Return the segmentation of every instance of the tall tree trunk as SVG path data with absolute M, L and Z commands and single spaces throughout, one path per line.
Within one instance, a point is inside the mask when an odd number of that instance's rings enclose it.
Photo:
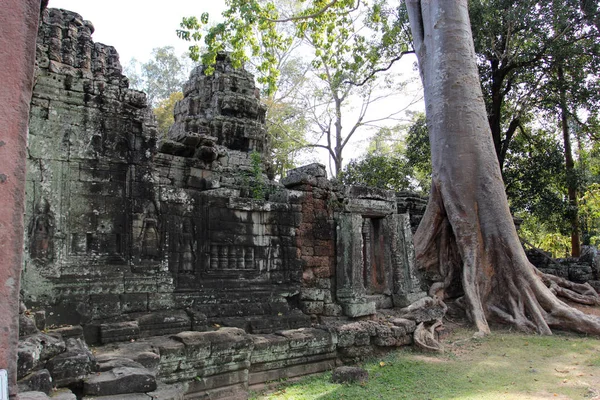
M 565 156 L 565 164 L 567 180 L 567 185 L 569 205 L 569 216 L 571 228 L 571 255 L 579 258 L 581 245 L 580 242 L 580 233 L 578 210 L 577 181 L 575 176 L 575 172 L 568 121 L 568 113 L 564 75 L 563 67 L 558 66 L 557 76 L 559 81 L 561 117 L 561 127 L 563 135 L 564 150 Z
M 480 333 L 489 333 L 488 318 L 511 324 L 522 330 L 550 334 L 550 326 L 600 335 L 600 318 L 587 315 L 568 306 L 557 298 L 549 286 L 557 282 L 541 274 L 528 261 L 519 240 L 509 209 L 487 117 L 479 80 L 466 0 L 406 0 L 417 55 L 425 93 L 426 112 L 432 153 L 432 189 L 426 212 L 415 236 L 415 244 L 419 266 L 433 282 L 431 290 L 444 299 L 458 298 Z
M 501 92 L 502 90 L 502 85 L 503 75 L 498 70 L 499 62 L 495 60 L 491 62 L 492 75 L 491 94 L 491 106 L 489 111 L 488 120 L 491 130 L 494 145 L 500 168 L 502 171 L 504 162 L 502 147 L 503 147 L 501 121 L 502 115 L 501 113 L 504 97 Z
M 342 126 L 342 111 L 341 113 L 342 100 L 335 95 L 335 113 L 336 117 L 335 126 L 335 150 L 334 148 L 335 156 L 335 175 L 338 176 L 342 170 L 342 165 L 343 161 L 342 156 L 343 149 Z

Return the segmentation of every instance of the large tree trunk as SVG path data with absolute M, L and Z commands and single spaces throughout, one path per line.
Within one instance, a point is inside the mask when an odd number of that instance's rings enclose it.
M 428 206 L 415 238 L 417 261 L 434 283 L 431 289 L 442 298 L 460 298 L 469 317 L 481 333 L 489 333 L 488 319 L 492 319 L 511 324 L 522 330 L 550 334 L 550 326 L 600 335 L 600 318 L 587 315 L 561 302 L 541 279 L 542 275 L 528 261 L 518 238 L 509 208 L 482 97 L 468 15 L 467 0 L 407 0 L 407 6 L 425 94 L 426 114 L 430 137 L 432 158 L 432 188 Z

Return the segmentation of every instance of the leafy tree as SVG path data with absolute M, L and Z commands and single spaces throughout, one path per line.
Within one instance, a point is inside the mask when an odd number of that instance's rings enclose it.
M 399 125 L 393 129 L 387 128 L 380 129 L 370 142 L 366 155 L 359 159 L 350 161 L 340 175 L 340 180 L 345 184 L 359 184 L 373 186 L 385 189 L 400 191 L 407 190 L 427 194 L 431 185 L 431 160 L 428 133 L 425 123 L 425 116 L 421 113 L 413 113 L 413 122 L 409 126 Z M 400 138 L 405 136 L 406 140 Z
M 183 99 L 183 92 L 174 92 L 166 99 L 159 101 L 157 105 L 153 110 L 155 116 L 158 124 L 158 129 L 162 134 L 166 136 L 170 127 L 174 122 L 174 110 L 175 104 L 179 101 Z
M 334 78 L 343 78 L 341 74 L 351 71 L 356 79 L 355 83 L 368 81 L 374 76 L 374 72 L 387 70 L 406 53 L 410 52 L 410 37 L 406 15 L 396 2 L 376 0 L 367 5 L 360 1 L 346 0 L 296 2 L 294 8 L 286 7 L 283 13 L 279 3 L 268 0 L 229 0 L 229 7 L 223 14 L 223 21 L 213 26 L 203 36 L 203 29 L 209 25 L 209 13 L 203 13 L 200 18 L 194 17 L 183 18 L 178 35 L 182 39 L 195 42 L 190 47 L 191 57 L 195 60 L 202 58 L 203 65 L 214 65 L 217 53 L 224 50 L 230 50 L 236 67 L 240 67 L 252 57 L 258 57 L 262 62 L 257 65 L 259 83 L 265 84 L 270 92 L 276 88 L 279 72 L 277 68 L 276 52 L 285 50 L 293 41 L 293 37 L 309 39 L 315 48 L 315 67 L 326 64 L 331 68 L 339 68 L 339 75 Z M 199 47 L 196 43 L 203 39 L 207 50 L 201 57 Z M 287 24 L 289 29 L 279 29 L 280 24 Z M 362 24 L 356 25 L 360 19 Z
M 514 136 L 522 124 L 522 118 L 527 116 L 536 106 L 541 98 L 537 92 L 546 85 L 552 72 L 550 65 L 553 54 L 569 49 L 581 48 L 585 43 L 588 52 L 594 52 L 590 46 L 589 36 L 597 36 L 597 32 L 590 32 L 576 0 L 567 0 L 559 3 L 536 0 L 525 0 L 517 2 L 506 0 L 471 0 L 470 5 L 470 16 L 473 23 L 474 40 L 488 117 L 498 159 L 502 170 L 508 149 Z M 570 22 L 557 27 L 557 19 L 567 20 Z
M 600 91 L 597 84 L 599 31 L 594 27 L 590 12 L 593 7 L 585 2 L 567 0 L 563 2 L 531 0 L 515 2 L 504 0 L 471 1 L 471 19 L 474 25 L 474 37 L 490 125 L 498 159 L 502 170 L 513 141 L 518 133 L 528 129 L 527 122 L 539 123 L 540 118 L 553 121 L 561 130 L 564 153 L 564 166 L 568 177 L 565 191 L 569 199 L 569 217 L 572 240 L 572 255 L 579 255 L 579 227 L 577 213 L 577 198 L 576 159 L 571 148 L 570 122 L 581 108 L 598 109 L 591 100 Z M 537 119 L 532 118 L 533 113 L 537 113 Z
M 584 194 L 579 198 L 580 209 L 580 213 L 582 221 L 582 225 L 584 234 L 584 243 L 598 247 L 600 247 L 600 183 L 594 183 L 589 186 Z
M 406 142 L 406 154 L 409 164 L 412 168 L 413 178 L 418 182 L 422 192 L 428 195 L 431 184 L 432 167 L 431 160 L 431 153 L 425 115 L 421 113 L 414 114 L 413 123 L 408 130 Z
M 340 174 L 338 179 L 345 185 L 363 185 L 376 187 L 388 190 L 400 191 L 409 190 L 413 191 L 416 189 L 410 178 L 412 174 L 412 170 L 408 164 L 407 160 L 401 156 L 373 152 L 368 154 L 361 159 L 357 160 L 351 160 Z
M 540 219 L 544 219 L 554 231 L 564 231 L 564 221 L 567 205 L 564 199 L 566 180 L 561 146 L 553 136 L 542 130 L 516 136 L 505 161 L 504 177 L 508 199 L 512 210 L 519 215 L 531 214 Z
M 168 99 L 174 92 L 181 92 L 183 85 L 187 79 L 190 68 L 191 67 L 186 57 L 178 57 L 175 53 L 173 46 L 159 47 L 152 50 L 152 56 L 147 62 L 140 64 L 133 58 L 126 68 L 126 73 L 129 78 L 131 87 L 135 89 L 143 91 L 147 94 L 149 103 L 155 106 L 160 102 Z
M 301 58 L 293 55 L 298 50 L 299 42 L 295 41 L 293 45 L 285 51 L 276 51 L 277 68 L 280 72 L 278 87 L 261 99 L 267 107 L 266 119 L 268 136 L 270 141 L 271 154 L 270 161 L 273 166 L 274 176 L 284 176 L 287 170 L 294 168 L 298 157 L 307 147 L 306 134 L 308 127 L 308 110 L 304 107 L 301 94 L 306 84 L 309 67 Z

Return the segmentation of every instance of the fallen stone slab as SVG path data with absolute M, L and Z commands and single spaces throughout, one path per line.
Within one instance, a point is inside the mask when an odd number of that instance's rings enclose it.
M 18 348 L 18 364 L 17 371 L 18 379 L 25 377 L 28 373 L 47 360 L 65 351 L 66 349 L 66 343 L 59 337 L 41 333 L 29 336 L 19 341 Z
M 154 400 L 184 400 L 185 393 L 187 392 L 186 388 L 188 384 L 181 384 L 183 383 L 169 385 L 162 383 L 158 383 L 158 386 L 156 390 L 152 392 L 148 392 L 147 395 L 151 397 Z
M 137 321 L 124 321 L 126 322 L 109 323 L 100 325 L 100 341 L 104 344 L 116 342 L 126 341 L 139 338 L 140 333 L 140 329 Z
M 96 361 L 93 355 L 84 341 L 80 339 L 71 338 L 66 341 L 66 351 L 54 357 L 47 362 L 46 366 L 53 378 L 56 386 L 67 386 L 82 381 L 88 375 L 96 370 Z
M 357 383 L 362 384 L 368 382 L 368 372 L 362 368 L 356 367 L 346 366 L 342 366 L 337 368 L 333 371 L 331 380 L 335 383 Z
M 140 368 L 144 368 L 144 366 L 137 362 L 131 359 L 122 357 L 112 359 L 103 361 L 98 363 L 98 371 L 103 372 L 111 370 L 115 368 L 123 367 Z
M 18 387 L 20 392 L 27 392 L 31 391 L 42 392 L 49 394 L 53 386 L 52 382 L 52 378 L 49 371 L 46 369 L 41 369 L 30 374 L 26 376 L 22 379 L 18 381 Z
M 142 393 L 154 391 L 157 386 L 155 375 L 147 369 L 143 368 L 120 367 L 112 370 L 99 373 L 90 377 L 84 381 L 84 394 L 87 396 L 107 396 L 134 393 Z
M 25 392 L 19 393 L 17 399 L 20 400 L 46 400 L 51 399 L 45 393 L 37 391 L 27 391 L 29 392 Z
M 152 397 L 144 393 L 134 393 L 132 394 L 124 394 L 105 396 L 96 396 L 86 397 L 81 398 L 84 400 L 152 400 Z

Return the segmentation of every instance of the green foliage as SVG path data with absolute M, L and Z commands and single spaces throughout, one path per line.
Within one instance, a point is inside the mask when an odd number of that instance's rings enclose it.
M 413 177 L 417 182 L 423 193 L 428 193 L 431 183 L 432 166 L 431 161 L 431 152 L 425 114 L 419 113 L 414 115 L 414 120 L 408 131 L 406 143 L 406 156 L 413 172 Z
M 250 153 L 250 169 L 243 177 L 243 185 L 252 199 L 259 200 L 265 200 L 268 193 L 268 188 L 264 178 L 263 160 L 261 154 L 255 151 Z
M 306 148 L 307 142 L 305 136 L 307 121 L 298 105 L 290 102 L 272 102 L 269 98 L 265 102 L 267 106 L 267 131 L 269 138 L 271 149 L 271 161 L 274 166 L 274 172 L 275 176 L 284 176 L 286 171 L 296 167 L 296 155 Z
M 400 125 L 393 128 L 381 128 L 371 140 L 367 150 L 367 154 L 359 159 L 350 161 L 339 176 L 340 181 L 346 185 L 354 184 L 371 186 L 389 190 L 402 191 L 407 190 L 427 194 L 431 183 L 431 159 L 428 132 L 426 126 L 424 113 L 415 113 L 413 117 L 413 122 L 408 127 Z
M 518 235 L 537 248 L 549 252 L 554 258 L 569 257 L 571 249 L 571 240 L 569 235 L 557 231 L 555 226 L 544 219 L 532 214 L 523 212 L 516 215 L 523 219 Z
M 548 229 L 565 233 L 568 231 L 566 222 L 567 204 L 564 194 L 566 190 L 566 178 L 562 150 L 561 146 L 553 136 L 541 130 L 526 134 L 517 135 L 507 156 L 503 177 L 506 185 L 506 190 L 512 212 L 519 214 L 531 214 L 544 221 Z
M 201 57 L 204 65 L 214 65 L 217 53 L 224 50 L 230 51 L 235 64 L 238 68 L 252 56 L 261 60 L 256 67 L 259 73 L 258 80 L 268 87 L 268 92 L 272 93 L 277 85 L 278 72 L 276 53 L 290 46 L 294 38 L 301 38 L 310 41 L 315 49 L 314 67 L 318 69 L 325 65 L 338 72 L 329 77 L 331 81 L 339 83 L 347 79 L 348 74 L 353 75 L 357 82 L 367 79 L 374 70 L 387 66 L 391 59 L 398 58 L 401 53 L 408 50 L 409 41 L 406 16 L 394 4 L 381 0 L 367 2 L 352 0 L 338 0 L 334 1 L 318 0 L 298 2 L 284 13 L 278 3 L 268 0 L 227 0 L 228 9 L 223 13 L 223 22 L 209 27 L 209 17 L 205 12 L 201 18 L 191 17 L 184 18 L 177 33 L 180 38 L 195 42 L 190 48 L 191 57 L 196 60 L 200 58 L 198 42 L 203 39 L 208 51 Z M 278 28 L 278 24 L 286 24 L 291 27 L 286 32 Z M 361 19 L 361 24 L 355 24 Z M 361 27 L 369 29 L 356 29 Z
M 410 178 L 412 171 L 405 158 L 391 155 L 386 155 L 375 153 L 370 153 L 361 159 L 350 161 L 341 173 L 339 174 L 338 179 L 345 185 L 365 185 L 394 191 L 415 190 Z
M 279 84 L 277 90 L 262 99 L 267 108 L 266 118 L 267 132 L 269 138 L 271 151 L 270 158 L 274 175 L 280 177 L 285 175 L 286 171 L 296 167 L 296 159 L 306 148 L 308 144 L 306 139 L 309 123 L 307 115 L 309 111 L 304 105 L 302 97 L 307 82 L 306 73 L 308 69 L 306 63 L 300 58 L 293 55 L 294 49 L 285 52 L 276 54 L 279 60 L 278 67 L 280 74 Z
M 157 105 L 153 110 L 154 114 L 156 117 L 159 132 L 165 136 L 167 135 L 169 129 L 174 122 L 174 110 L 175 104 L 179 101 L 183 99 L 183 92 L 175 92 L 170 95 L 168 99 L 163 100 L 159 101 Z
M 586 244 L 592 245 L 600 248 L 600 183 L 592 183 L 579 199 L 579 214 L 584 236 L 583 240 L 585 245 Z
M 286 154 L 294 154 L 306 144 L 294 125 L 282 131 L 278 111 L 287 114 L 289 109 L 301 110 L 312 117 L 305 126 L 313 133 L 309 147 L 326 149 L 334 165 L 334 174 L 340 173 L 343 162 L 343 151 L 351 137 L 374 121 L 366 121 L 367 107 L 382 95 L 375 95 L 375 71 L 385 71 L 409 49 L 408 21 L 398 5 L 385 1 L 339 0 L 333 1 L 317 0 L 297 2 L 285 0 L 228 0 L 228 9 L 223 14 L 223 22 L 210 27 L 207 14 L 200 18 L 184 18 L 178 34 L 181 39 L 197 42 L 202 39 L 207 47 L 201 61 L 207 65 L 213 65 L 217 53 L 225 50 L 229 52 L 237 68 L 249 61 L 253 62 L 258 82 L 264 85 L 266 94 L 272 96 L 280 84 L 281 56 L 300 41 L 309 46 L 302 51 L 309 64 L 313 85 L 299 88 L 304 98 L 300 101 L 284 101 L 285 106 L 276 108 L 269 112 L 274 117 L 270 126 L 273 148 L 279 152 L 273 155 L 280 172 L 286 162 Z M 199 46 L 195 43 L 191 48 L 192 58 L 199 59 Z M 350 110 L 348 104 L 362 102 L 359 110 Z M 385 83 L 388 93 L 394 93 L 396 89 Z M 354 113 L 357 117 L 348 125 L 347 118 Z M 291 122 L 303 123 L 300 117 Z M 206 73 L 213 73 L 209 67 Z

